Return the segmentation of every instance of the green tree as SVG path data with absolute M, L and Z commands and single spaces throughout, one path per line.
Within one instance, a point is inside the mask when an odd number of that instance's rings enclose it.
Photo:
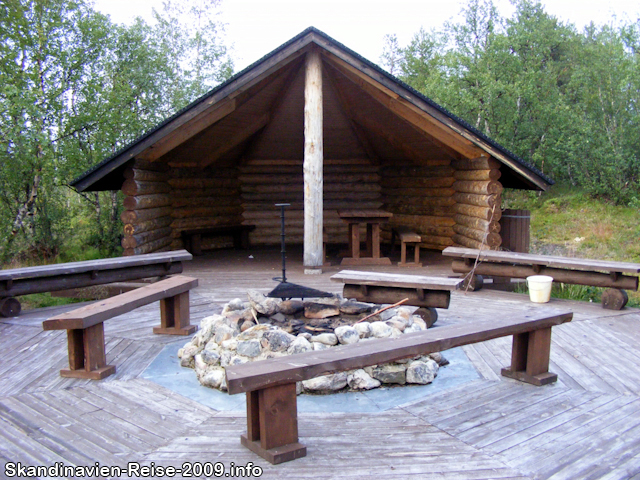
M 222 40 L 225 25 L 217 19 L 221 0 L 185 0 L 179 1 L 165 0 L 161 11 L 153 10 L 155 21 L 154 34 L 158 42 L 158 46 L 175 78 L 170 90 L 173 107 L 179 108 L 210 90 L 215 85 L 229 78 L 233 72 L 233 62 L 229 55 L 228 49 Z
M 93 11 L 85 0 L 7 0 L 0 4 L 0 230 L 0 260 L 4 263 L 17 254 L 55 256 L 70 235 L 81 245 L 91 244 L 107 253 L 114 253 L 118 247 L 120 200 L 116 194 L 108 192 L 80 196 L 64 186 L 67 182 L 103 159 L 112 155 L 217 82 L 231 75 L 232 65 L 221 37 L 222 25 L 215 23 L 215 4 L 193 1 L 183 11 L 167 2 L 164 15 L 157 15 L 158 23 L 152 27 L 139 19 L 130 27 L 112 24 L 108 18 Z M 170 16 L 174 12 L 183 13 L 194 25 Z

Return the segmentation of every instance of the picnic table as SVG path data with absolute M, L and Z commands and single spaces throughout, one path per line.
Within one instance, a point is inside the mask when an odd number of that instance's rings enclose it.
M 381 257 L 380 248 L 380 238 L 381 224 L 387 222 L 394 214 L 382 210 L 370 209 L 363 210 L 339 210 L 338 213 L 341 219 L 347 223 L 349 227 L 349 252 L 352 256 L 343 258 L 341 265 L 349 266 L 360 265 L 391 265 L 391 260 L 387 257 Z M 365 256 L 362 256 L 360 250 L 360 224 L 366 224 L 366 251 Z

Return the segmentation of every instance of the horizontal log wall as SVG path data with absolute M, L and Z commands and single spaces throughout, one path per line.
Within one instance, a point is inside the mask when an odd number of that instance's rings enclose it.
M 257 226 L 250 236 L 251 244 L 277 245 L 281 242 L 280 209 L 275 207 L 275 203 L 290 203 L 286 210 L 286 235 L 287 243 L 302 244 L 304 235 L 304 209 L 302 161 L 280 160 L 251 160 L 240 168 L 240 179 L 244 224 Z M 339 217 L 337 213 L 338 209 L 369 209 L 382 207 L 380 180 L 377 167 L 364 160 L 325 160 L 324 165 L 323 208 L 324 212 L 323 225 L 327 240 L 331 243 L 347 243 L 347 226 Z
M 481 158 L 470 160 L 454 160 L 451 165 L 455 168 L 454 177 L 455 181 L 452 186 L 455 191 L 453 198 L 455 202 L 453 209 L 455 213 L 453 217 L 454 222 L 452 239 L 456 246 L 460 246 L 478 249 L 499 249 L 501 242 L 499 221 L 501 216 L 500 197 L 503 188 L 499 180 L 501 174 L 499 168 L 500 164 L 492 158 Z
M 185 247 L 180 234 L 184 230 L 222 225 L 239 225 L 243 223 L 242 210 L 240 195 L 239 173 L 237 168 L 212 165 L 204 169 L 197 167 L 188 167 L 174 168 L 168 181 L 171 188 L 172 224 L 172 240 L 171 246 L 176 249 Z M 231 237 L 206 237 L 202 237 L 202 249 L 229 247 L 234 245 Z
M 455 232 L 452 228 L 455 224 L 453 207 L 456 203 L 454 196 L 456 192 L 453 186 L 456 182 L 455 170 L 446 159 L 420 166 L 388 166 L 381 170 L 381 184 L 383 189 L 384 209 L 394 214 L 390 222 L 390 226 L 408 226 L 422 237 L 422 247 L 441 250 L 454 244 L 452 238 Z M 390 229 L 383 230 L 383 240 L 390 242 Z
M 172 241 L 171 234 L 172 212 L 169 179 L 169 168 L 164 164 L 138 160 L 134 160 L 133 164 L 124 171 L 125 180 L 121 189 L 125 195 L 123 212 L 120 217 L 124 224 L 124 235 L 121 243 L 124 249 L 124 255 L 135 255 L 170 250 Z

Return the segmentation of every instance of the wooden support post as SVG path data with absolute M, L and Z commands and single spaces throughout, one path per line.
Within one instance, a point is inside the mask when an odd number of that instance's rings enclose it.
M 84 329 L 71 329 L 67 330 L 68 342 L 68 352 L 70 368 L 61 370 L 60 375 L 64 377 L 100 380 L 116 372 L 116 367 L 112 365 L 106 365 L 106 359 L 103 322 Z
M 190 325 L 189 296 L 189 290 L 176 296 L 165 298 L 160 300 L 161 318 L 161 327 L 153 327 L 153 333 L 158 334 L 183 335 L 190 335 L 197 330 L 197 325 Z
M 241 435 L 241 443 L 252 451 L 273 464 L 278 464 L 306 456 L 306 447 L 298 442 L 296 382 L 288 384 L 246 392 L 247 406 L 247 435 Z
M 304 123 L 304 159 L 303 164 L 304 188 L 304 265 L 306 274 L 322 273 L 323 259 L 322 251 L 323 211 L 323 101 L 321 56 L 319 50 L 313 50 L 307 53 L 306 62 Z
M 502 375 L 511 378 L 528 383 L 539 386 L 555 382 L 558 376 L 548 371 L 550 358 L 551 334 L 551 327 L 518 334 L 513 336 L 512 357 L 510 368 L 506 368 L 502 369 Z

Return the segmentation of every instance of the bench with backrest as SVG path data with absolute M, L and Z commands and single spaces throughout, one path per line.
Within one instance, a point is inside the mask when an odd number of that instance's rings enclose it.
M 127 313 L 139 307 L 160 300 L 161 327 L 154 327 L 153 332 L 158 334 L 189 335 L 198 329 L 196 325 L 190 325 L 189 300 L 189 290 L 198 286 L 198 279 L 177 275 L 143 287 L 54 316 L 43 322 L 43 330 L 67 330 L 68 345 L 69 369 L 60 370 L 61 376 L 99 380 L 115 373 L 116 366 L 106 364 L 106 358 L 103 322 L 113 317 Z
M 628 298 L 625 289 L 637 290 L 639 281 L 637 276 L 623 275 L 628 274 L 638 275 L 640 271 L 640 264 L 621 262 L 572 258 L 521 253 L 483 250 L 455 247 L 448 247 L 443 251 L 443 255 L 453 257 L 452 268 L 454 272 L 467 274 L 496 276 L 500 277 L 523 278 L 533 275 L 549 275 L 557 282 L 608 288 L 602 294 L 602 304 L 604 308 L 617 310 L 621 309 L 626 305 Z
M 395 248 L 396 238 L 399 240 L 401 249 L 401 259 L 397 266 L 401 267 L 421 267 L 420 258 L 420 244 L 422 241 L 421 236 L 408 227 L 400 226 L 392 229 L 392 249 Z M 414 245 L 414 262 L 406 262 L 407 252 L 407 245 Z
M 4 270 L 0 270 L 0 315 L 7 317 L 19 315 L 21 309 L 19 301 L 13 297 L 29 294 L 50 292 L 145 278 L 171 275 L 181 273 L 183 269 L 182 261 L 192 260 L 192 255 L 185 250 L 172 251 L 117 258 L 111 258 Z
M 249 233 L 256 229 L 255 225 L 221 225 L 219 226 L 207 227 L 185 230 L 181 231 L 181 236 L 183 240 L 185 248 L 194 255 L 202 255 L 202 237 L 208 237 L 231 236 L 233 239 L 234 248 L 239 249 L 248 249 L 250 244 L 249 239 Z
M 383 304 L 394 304 L 403 300 L 405 304 L 420 307 L 417 314 L 423 317 L 429 326 L 436 322 L 437 318 L 436 308 L 449 308 L 451 291 L 459 289 L 464 280 L 441 277 L 397 274 L 344 270 L 332 276 L 330 280 L 344 283 L 343 298 L 352 298 L 363 302 Z
M 248 448 L 273 464 L 289 461 L 306 455 L 306 447 L 298 441 L 296 382 L 327 374 L 352 370 L 446 350 L 455 347 L 513 335 L 511 366 L 502 370 L 502 375 L 539 386 L 557 381 L 557 375 L 549 372 L 549 365 L 552 327 L 570 321 L 573 313 L 544 308 L 532 308 L 524 314 L 480 322 L 444 326 L 404 335 L 398 338 L 373 339 L 329 349 L 304 353 L 226 367 L 227 386 L 229 394 L 246 393 L 247 417 L 247 433 L 241 436 L 241 443 Z

